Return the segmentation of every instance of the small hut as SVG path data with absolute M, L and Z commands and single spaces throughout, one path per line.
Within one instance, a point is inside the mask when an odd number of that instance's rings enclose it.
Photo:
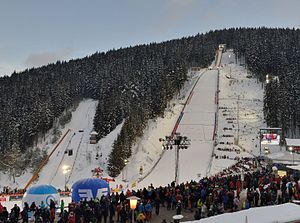
M 90 134 L 90 144 L 96 144 L 97 142 L 97 137 L 98 133 L 96 131 L 92 131 Z

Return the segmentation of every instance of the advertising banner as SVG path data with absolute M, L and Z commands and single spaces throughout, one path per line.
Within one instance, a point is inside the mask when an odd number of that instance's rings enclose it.
M 261 144 L 268 145 L 279 145 L 280 141 L 280 136 L 279 134 L 271 133 L 265 133 L 263 134 L 262 135 Z

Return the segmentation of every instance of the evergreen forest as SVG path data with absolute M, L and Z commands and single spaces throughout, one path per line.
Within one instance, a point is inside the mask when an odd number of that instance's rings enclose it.
M 71 60 L 67 62 L 61 61 L 38 68 L 34 68 L 0 78 L 0 155 L 10 161 L 8 154 L 19 154 L 27 152 L 36 145 L 38 137 L 41 137 L 52 128 L 57 119 L 68 109 L 85 98 L 92 98 L 99 101 L 94 120 L 94 128 L 99 134 L 99 139 L 109 133 L 119 124 L 124 121 L 122 129 L 116 141 L 108 163 L 108 167 L 111 176 L 117 176 L 124 166 L 124 160 L 131 156 L 131 148 L 137 138 L 141 136 L 148 120 L 154 118 L 163 116 L 169 102 L 180 90 L 187 78 L 187 71 L 191 66 L 208 67 L 214 59 L 216 50 L 219 44 L 223 43 L 234 50 L 239 61 L 243 60 L 248 70 L 261 82 L 265 82 L 267 74 L 271 78 L 265 86 L 264 109 L 265 119 L 269 127 L 281 127 L 285 136 L 292 137 L 299 137 L 300 115 L 297 111 L 300 107 L 300 29 L 259 28 L 235 28 L 212 31 L 207 33 L 159 43 L 152 43 L 102 52 L 98 52 L 84 58 Z M 19 162 L 12 158 L 11 165 Z M 71 118 L 69 112 L 65 121 Z

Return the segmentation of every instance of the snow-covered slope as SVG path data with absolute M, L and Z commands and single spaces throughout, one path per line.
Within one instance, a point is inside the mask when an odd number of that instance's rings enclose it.
M 91 171 L 98 167 L 104 170 L 103 176 L 108 177 L 106 170 L 107 161 L 112 148 L 113 143 L 121 129 L 123 123 L 119 125 L 116 129 L 96 144 L 90 144 L 90 134 L 93 130 L 93 120 L 97 104 L 97 101 L 86 99 L 79 104 L 76 110 L 72 112 L 72 120 L 61 129 L 62 135 L 68 132 L 66 136 L 56 149 L 45 166 L 44 166 L 39 174 L 39 178 L 31 184 L 51 184 L 58 188 L 63 189 L 65 184 L 69 187 L 77 180 L 86 177 L 92 177 Z M 130 159 L 128 165 L 112 185 L 112 187 L 122 184 L 125 187 L 130 187 L 148 174 L 160 158 L 162 154 L 161 145 L 158 139 L 171 133 L 178 117 L 191 89 L 199 76 L 201 72 L 189 72 L 189 81 L 186 83 L 179 96 L 172 101 L 163 118 L 159 118 L 155 120 L 149 120 L 149 124 L 142 137 L 133 148 L 133 155 Z M 24 188 L 31 178 L 32 174 L 28 173 L 24 175 L 16 178 L 17 183 L 13 184 L 6 174 L 1 176 L 1 185 L 20 188 Z M 39 140 L 38 148 L 45 148 L 49 155 L 56 145 L 50 143 L 53 136 L 49 133 L 53 131 L 51 130 L 43 139 Z M 68 166 L 69 173 L 64 174 L 63 172 L 63 166 Z M 73 151 L 70 155 L 68 151 Z M 140 171 L 141 165 L 143 170 Z
M 213 146 L 212 136 L 213 138 L 214 120 L 216 108 L 214 99 L 217 83 L 217 70 L 210 70 L 204 72 L 200 77 L 187 102 L 177 130 L 182 136 L 186 136 L 191 140 L 191 144 L 188 149 L 180 151 L 179 166 L 179 182 L 189 181 L 190 180 L 199 178 L 199 174 L 205 175 L 208 164 L 210 160 Z M 152 172 L 141 182 L 136 187 L 146 187 L 152 183 L 155 186 L 166 185 L 175 180 L 175 149 L 165 151 L 161 160 Z M 159 135 L 156 141 L 159 139 L 171 134 L 171 128 L 168 133 Z
M 143 137 L 139 139 L 133 149 L 133 154 L 124 170 L 116 179 L 116 184 L 122 184 L 124 188 L 133 187 L 141 187 L 148 186 L 151 182 L 155 185 L 166 185 L 175 179 L 175 150 L 163 151 L 159 139 L 171 134 L 186 102 L 186 104 L 177 131 L 191 139 L 191 146 L 186 150 L 180 151 L 179 170 L 179 182 L 190 180 L 215 173 L 237 161 L 231 159 L 211 159 L 213 153 L 219 156 L 226 154 L 231 158 L 238 156 L 249 156 L 248 152 L 242 153 L 220 151 L 216 149 L 213 151 L 214 143 L 218 143 L 216 148 L 230 147 L 219 144 L 223 141 L 232 143 L 236 142 L 237 134 L 239 134 L 239 146 L 230 145 L 234 149 L 244 148 L 250 152 L 257 152 L 252 148 L 257 148 L 258 141 L 257 136 L 257 130 L 262 125 L 262 98 L 263 92 L 261 86 L 252 78 L 247 78 L 247 72 L 241 67 L 234 63 L 235 59 L 232 51 L 222 55 L 221 65 L 219 75 L 217 69 L 189 73 L 189 80 L 185 85 L 179 96 L 172 101 L 163 118 L 149 121 Z M 81 102 L 76 110 L 72 114 L 72 120 L 61 130 L 63 134 L 70 128 L 69 133 L 50 158 L 47 164 L 42 170 L 35 184 L 48 183 L 62 189 L 65 183 L 70 187 L 78 178 L 93 176 L 91 170 L 97 167 L 104 169 L 104 176 L 107 176 L 106 167 L 108 156 L 112 148 L 112 144 L 123 125 L 121 124 L 113 132 L 96 144 L 89 144 L 90 133 L 93 129 L 93 119 L 97 102 L 89 99 Z M 49 154 L 54 146 L 49 143 L 50 139 L 45 139 L 40 146 L 47 147 Z M 29 175 L 19 180 L 19 188 L 23 188 L 29 179 Z M 64 165 L 69 166 L 70 172 L 64 174 L 62 169 Z M 218 77 L 219 79 L 219 110 L 217 105 Z M 239 117 L 240 132 L 237 131 L 237 116 Z M 217 124 L 217 137 L 214 137 L 215 124 Z M 73 154 L 69 157 L 68 150 L 72 150 Z M 232 119 L 232 123 L 228 124 L 228 118 Z M 225 139 L 222 135 L 231 135 Z M 97 153 L 100 158 L 96 159 Z M 227 128 L 233 130 L 223 130 Z M 214 120 L 217 115 L 218 119 Z
M 98 102 L 90 99 L 86 99 L 79 103 L 78 107 L 72 113 L 72 120 L 61 129 L 62 135 L 68 132 L 66 136 L 50 157 L 46 165 L 44 166 L 39 174 L 39 178 L 31 184 L 51 184 L 60 189 L 63 189 L 65 184 L 69 187 L 71 187 L 73 183 L 79 179 L 93 176 L 91 171 L 98 167 L 106 169 L 107 160 L 112 148 L 112 144 L 120 131 L 122 124 L 121 124 L 112 132 L 96 144 L 90 144 L 90 134 L 93 130 L 93 120 Z M 32 176 L 32 174 L 27 172 L 26 174 L 16 178 L 16 182 L 14 184 L 8 175 L 1 175 L 0 181 L 1 185 L 19 189 L 24 188 Z M 38 147 L 46 149 L 48 154 L 50 154 L 56 144 L 51 143 L 53 137 L 50 133 L 54 130 L 50 130 L 48 134 L 44 138 L 39 140 Z M 63 172 L 63 166 L 68 166 L 69 171 L 65 174 Z M 72 150 L 72 154 L 68 153 Z M 98 159 L 96 159 L 97 153 L 98 155 Z M 107 176 L 105 172 L 103 176 Z
M 108 157 L 112 149 L 112 144 L 120 131 L 123 123 L 120 124 L 117 128 L 104 138 L 100 140 L 97 144 L 90 144 L 90 134 L 93 130 L 93 120 L 98 102 L 90 99 L 81 102 L 75 112 L 73 113 L 71 122 L 67 124 L 64 130 L 70 129 L 71 131 L 63 142 L 57 149 L 39 175 L 40 176 L 36 184 L 48 183 L 62 189 L 65 183 L 70 188 L 74 182 L 80 179 L 90 177 L 93 175 L 92 170 L 99 167 L 105 171 Z M 67 166 L 69 170 L 64 175 L 63 166 Z M 74 152 L 71 156 L 65 151 L 71 150 Z M 103 176 L 105 177 L 109 176 L 104 171 Z
M 221 66 L 217 69 L 189 72 L 189 80 L 185 85 L 179 96 L 172 101 L 165 113 L 164 117 L 149 121 L 142 138 L 138 139 L 129 162 L 115 182 L 111 184 L 112 189 L 122 185 L 122 189 L 148 187 L 151 183 L 155 186 L 162 186 L 171 183 L 175 177 L 175 150 L 162 150 L 162 145 L 159 139 L 172 134 L 174 128 L 183 135 L 191 139 L 191 144 L 187 150 L 180 150 L 179 169 L 179 183 L 191 180 L 197 180 L 201 177 L 213 175 L 237 162 L 240 157 L 259 155 L 259 129 L 266 126 L 263 119 L 263 86 L 242 67 L 236 63 L 235 56 L 231 50 L 221 55 Z M 63 190 L 65 182 L 69 188 L 75 181 L 82 178 L 91 177 L 93 168 L 99 167 L 104 170 L 104 177 L 108 176 L 106 170 L 107 161 L 112 148 L 113 143 L 121 129 L 122 123 L 112 132 L 96 144 L 90 144 L 90 134 L 93 130 L 93 119 L 98 101 L 88 99 L 81 102 L 78 107 L 72 114 L 72 120 L 60 131 L 64 133 L 70 131 L 62 142 L 57 148 L 39 175 L 38 179 L 34 184 L 48 183 Z M 240 222 L 245 219 L 246 214 L 249 223 L 257 214 L 274 213 L 272 206 L 267 208 L 256 208 L 255 213 L 252 209 L 240 213 L 228 214 L 202 220 L 198 222 L 217 222 L 222 218 L 224 222 Z M 23 188 L 32 176 L 28 173 L 17 178 L 14 185 L 7 175 L 0 175 L 0 182 L 2 186 L 7 185 Z M 293 156 L 279 147 L 271 149 L 270 157 L 287 159 L 290 163 Z M 45 138 L 40 140 L 38 147 L 45 148 L 50 153 L 54 145 L 50 143 L 52 135 L 48 134 Z M 63 165 L 69 165 L 70 172 L 63 174 Z M 69 156 L 67 150 L 72 150 L 73 154 Z M 294 154 L 296 160 L 300 155 Z M 175 125 L 179 119 L 179 126 Z M 285 205 L 283 211 L 288 210 Z
M 174 151 L 163 151 L 161 142 L 159 142 L 159 138 L 163 138 L 170 135 L 175 127 L 185 103 L 189 100 L 193 86 L 205 71 L 205 70 L 197 72 L 188 72 L 189 80 L 185 85 L 180 93 L 180 95 L 171 102 L 169 107 L 165 113 L 164 118 L 159 118 L 155 120 L 150 120 L 148 123 L 148 127 L 144 132 L 144 136 L 140 139 L 133 149 L 133 154 L 129 161 L 128 165 L 124 169 L 122 174 L 117 179 L 121 180 L 123 176 L 123 180 L 127 181 L 122 183 L 125 188 L 131 187 L 138 188 L 147 187 L 152 183 L 155 185 L 165 185 L 174 180 L 174 175 L 175 155 Z
M 222 54 L 222 60 L 219 75 L 219 91 L 218 98 L 219 103 L 218 107 L 217 132 L 215 143 L 214 157 L 209 174 L 215 174 L 227 167 L 234 164 L 240 158 L 259 154 L 259 129 L 265 126 L 263 122 L 263 90 L 262 85 L 245 70 L 245 68 L 235 63 L 236 61 L 235 55 L 230 51 Z
M 89 149 L 89 134 L 93 128 L 93 118 L 95 114 L 95 109 L 97 105 L 97 101 L 86 100 L 81 102 L 75 112 L 72 113 L 72 118 L 71 122 L 67 124 L 63 130 L 64 133 L 67 129 L 71 130 L 63 141 L 58 147 L 51 157 L 47 164 L 42 170 L 39 175 L 38 184 L 51 184 L 62 189 L 65 182 L 65 178 L 66 176 L 66 181 L 72 183 L 74 174 L 81 167 L 75 164 L 87 165 L 85 157 L 88 155 Z M 65 176 L 63 173 L 63 166 L 68 166 L 70 171 Z M 72 155 L 69 156 L 69 150 L 72 151 Z
M 176 131 L 191 139 L 191 146 L 186 150 L 180 151 L 179 170 L 179 182 L 187 181 L 192 179 L 196 180 L 203 176 L 212 175 L 233 164 L 241 157 L 259 155 L 259 138 L 258 134 L 259 128 L 264 127 L 262 107 L 263 107 L 263 89 L 261 84 L 246 71 L 243 67 L 236 64 L 235 56 L 231 50 L 218 57 L 222 59 L 220 69 L 206 70 L 195 72 L 189 72 L 189 80 L 185 85 L 179 96 L 172 101 L 165 113 L 164 117 L 149 121 L 143 137 L 139 139 L 133 148 L 133 154 L 120 176 L 116 177 L 116 181 L 111 187 L 122 184 L 123 188 L 145 187 L 152 183 L 157 186 L 169 184 L 175 177 L 175 150 L 162 151 L 162 145 L 159 139 L 171 134 L 180 116 L 180 121 Z M 94 168 L 99 167 L 104 170 L 104 176 L 108 176 L 106 172 L 106 166 L 113 142 L 122 128 L 122 123 L 111 133 L 96 144 L 89 144 L 90 133 L 93 129 L 93 120 L 97 102 L 89 99 L 81 102 L 78 107 L 72 114 L 72 120 L 60 131 L 64 134 L 69 128 L 70 130 L 66 137 L 58 147 L 40 173 L 38 179 L 34 184 L 48 183 L 63 189 L 65 182 L 69 187 L 78 179 L 91 176 Z M 38 143 L 40 148 L 48 148 L 48 154 L 55 145 L 50 144 L 51 138 L 50 134 Z M 29 173 L 17 178 L 17 188 L 23 188 L 31 177 Z M 8 177 L 1 175 L 1 185 L 10 185 Z M 63 165 L 69 165 L 70 172 L 64 174 L 62 169 Z M 68 150 L 72 150 L 73 154 L 69 157 Z M 284 156 L 288 156 L 288 154 L 281 152 Z

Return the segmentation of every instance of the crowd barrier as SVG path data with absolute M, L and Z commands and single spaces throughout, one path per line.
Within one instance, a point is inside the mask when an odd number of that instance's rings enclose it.
M 13 201 L 21 200 L 23 198 L 24 194 L 22 193 L 16 193 L 14 194 L 0 194 L 0 202 L 4 202 Z M 60 192 L 60 196 L 62 197 L 66 197 L 71 195 L 69 194 L 72 192 Z

